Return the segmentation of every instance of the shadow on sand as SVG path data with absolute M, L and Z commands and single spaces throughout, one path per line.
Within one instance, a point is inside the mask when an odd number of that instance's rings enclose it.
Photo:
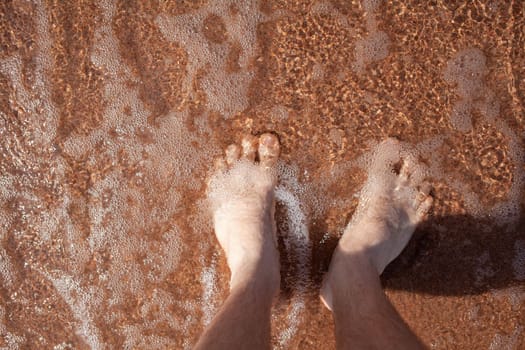
M 418 228 L 409 244 L 400 256 L 388 266 L 383 274 L 382 279 L 384 286 L 388 288 L 443 295 L 456 295 L 477 294 L 496 289 L 502 289 L 518 285 L 525 286 L 525 280 L 519 280 L 516 269 L 524 269 L 515 264 L 516 252 L 516 240 L 525 240 L 525 219 L 523 215 L 516 225 L 499 227 L 494 224 L 493 220 L 486 219 L 480 220 L 470 216 L 432 217 Z
M 487 291 L 515 286 L 525 286 L 525 280 L 520 280 L 516 269 L 524 269 L 516 265 L 516 240 L 525 240 L 525 218 L 523 214 L 518 223 L 511 226 L 497 227 L 492 220 L 486 219 L 480 220 L 469 216 L 431 217 L 425 222 L 419 225 L 411 240 L 401 255 L 388 266 L 381 277 L 384 288 L 437 295 L 466 295 L 479 294 Z M 309 294 L 314 295 L 318 293 L 324 273 L 327 271 L 333 251 L 337 244 L 338 239 L 333 237 L 321 245 L 314 243 L 312 249 L 311 273 L 307 288 Z M 295 257 L 289 256 L 280 239 L 281 265 L 281 273 L 282 279 L 281 288 L 284 298 L 295 293 L 298 276 L 295 266 L 297 262 Z M 311 231 L 309 236 L 314 237 L 320 236 L 319 232 Z

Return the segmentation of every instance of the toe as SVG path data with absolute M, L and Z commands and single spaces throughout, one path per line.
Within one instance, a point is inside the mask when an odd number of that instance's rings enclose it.
M 432 189 L 432 185 L 428 182 L 425 181 L 420 185 L 419 192 L 424 195 L 427 196 L 429 195 Z
M 426 215 L 432 206 L 433 202 L 433 198 L 430 196 L 429 196 L 423 201 L 422 202 L 417 210 L 417 218 L 419 221 L 423 219 Z
M 427 182 L 423 182 L 419 187 L 415 202 L 415 207 L 418 208 L 420 207 L 421 203 L 425 201 L 429 195 L 432 188 L 432 186 Z
M 215 159 L 214 164 L 215 171 L 221 173 L 226 171 L 227 169 L 227 165 L 226 161 L 223 157 L 219 157 Z
M 277 136 L 269 133 L 264 133 L 266 134 L 261 135 L 259 139 L 259 146 L 258 150 L 260 162 L 264 167 L 273 167 L 276 163 L 279 155 L 280 149 L 279 141 Z
M 235 144 L 232 144 L 227 147 L 225 151 L 226 157 L 226 163 L 230 166 L 234 164 L 239 158 L 240 156 L 241 150 L 239 146 Z
M 403 160 L 403 164 L 401 167 L 400 171 L 399 176 L 403 183 L 408 183 L 411 175 L 415 168 L 417 163 L 414 157 L 410 155 L 406 156 Z
M 393 137 L 389 137 L 385 139 L 380 143 L 381 146 L 392 147 L 398 148 L 400 145 L 400 141 L 397 139 Z
M 255 161 L 255 158 L 258 145 L 259 141 L 257 137 L 252 135 L 248 135 L 244 136 L 241 143 L 242 147 L 242 157 L 250 161 Z
M 206 181 L 208 188 L 210 187 L 214 179 L 218 175 L 224 174 L 227 171 L 228 167 L 224 158 L 222 157 L 217 157 L 214 161 L 214 163 L 213 172 L 208 176 Z

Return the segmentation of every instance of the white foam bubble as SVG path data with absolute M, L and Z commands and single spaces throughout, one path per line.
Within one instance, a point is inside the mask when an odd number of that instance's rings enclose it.
M 375 12 L 382 2 L 382 0 L 363 0 L 362 2 L 362 6 L 365 11 L 365 12 L 370 13 Z
M 39 79 L 40 84 L 36 84 L 34 90 L 27 90 L 22 81 L 22 65 L 21 58 L 17 56 L 13 56 L 0 61 L 0 71 L 8 77 L 13 87 L 16 104 L 10 107 L 23 110 L 18 117 L 20 122 L 24 125 L 22 137 L 18 141 L 25 147 L 32 147 L 39 152 L 42 152 L 50 149 L 50 145 L 55 135 L 56 128 L 58 121 L 57 115 L 49 102 L 44 102 L 49 98 L 49 94 L 43 83 L 44 78 L 37 74 L 35 78 Z M 33 153 L 24 154 L 25 158 L 37 164 L 40 159 L 34 150 Z M 9 136 L 16 139 L 20 137 L 15 134 Z
M 106 348 L 105 344 L 101 341 L 102 338 L 99 330 L 93 321 L 93 317 L 101 303 L 103 295 L 98 288 L 91 286 L 86 289 L 82 288 L 79 282 L 70 276 L 64 275 L 55 277 L 48 273 L 42 273 L 53 285 L 64 300 L 69 306 L 78 324 L 76 328 L 76 333 L 85 340 L 93 350 L 102 349 Z
M 95 66 L 103 72 L 106 104 L 101 125 L 88 135 L 71 137 L 64 141 L 63 152 L 79 158 L 87 151 L 91 151 L 96 144 L 102 144 L 105 158 L 110 160 L 111 169 L 105 175 L 92 180 L 88 192 L 89 202 L 79 201 L 76 205 L 89 214 L 90 233 L 86 240 L 70 222 L 66 227 L 68 240 L 75 243 L 70 246 L 72 259 L 78 262 L 73 270 L 74 274 L 80 277 L 83 269 L 93 256 L 105 251 L 110 257 L 108 266 L 96 265 L 101 289 L 107 291 L 107 301 L 110 306 L 126 303 L 126 292 L 139 297 L 144 294 L 148 285 L 161 282 L 178 267 L 183 246 L 178 229 L 174 227 L 162 234 L 162 242 L 150 241 L 139 232 L 148 232 L 149 225 L 161 222 L 167 222 L 180 205 L 181 196 L 176 186 L 182 183 L 195 189 L 201 188 L 204 179 L 193 176 L 194 169 L 209 159 L 215 150 L 215 145 L 209 142 L 197 151 L 191 142 L 199 141 L 198 136 L 189 132 L 183 122 L 187 116 L 185 112 L 173 112 L 158 121 L 159 125 L 155 128 L 149 125 L 147 119 L 150 112 L 140 100 L 138 89 L 128 82 L 138 81 L 119 53 L 118 41 L 112 27 L 116 4 L 105 0 L 100 4 L 104 10 L 102 20 L 95 32 L 94 45 L 90 59 Z M 159 289 L 144 307 L 144 313 L 151 302 L 166 313 L 155 317 L 155 321 L 145 321 L 141 326 L 133 327 L 127 324 L 120 330 L 129 346 L 139 344 L 157 347 L 161 344 L 168 344 L 160 337 L 152 336 L 141 342 L 145 329 L 153 329 L 157 321 L 164 319 L 174 328 L 181 327 L 169 314 L 166 308 L 172 300 Z M 144 217 L 144 208 L 150 205 L 148 191 L 157 191 L 163 198 L 162 208 L 155 208 L 148 217 Z M 116 160 L 123 154 L 127 157 L 127 162 L 134 167 L 130 184 L 124 177 L 123 171 L 127 164 L 117 164 Z M 137 142 L 136 132 L 150 133 L 152 142 Z M 93 168 L 99 167 L 99 155 L 92 152 L 87 161 Z M 125 315 L 114 315 L 108 318 L 108 322 L 120 321 Z M 156 189 L 156 183 L 173 184 L 165 189 Z M 131 117 L 123 112 L 129 106 Z M 188 313 L 197 314 L 194 306 Z M 206 131 L 207 126 L 203 124 L 200 130 Z M 197 221 L 198 228 L 206 226 Z M 111 133 L 117 137 L 107 137 Z M 189 315 L 187 319 L 195 319 Z
M 242 111 L 248 106 L 247 91 L 254 74 L 251 65 L 257 47 L 256 42 L 257 25 L 264 19 L 259 10 L 257 1 L 250 0 L 241 2 L 220 1 L 211 3 L 189 14 L 184 14 L 176 16 L 160 15 L 156 18 L 155 22 L 166 39 L 179 44 L 185 48 L 188 54 L 188 63 L 185 80 L 182 88 L 185 95 L 189 96 L 193 95 L 193 86 L 198 72 L 205 68 L 205 74 L 202 80 L 202 86 L 207 95 L 207 104 L 209 109 L 220 112 L 226 118 Z M 218 15 L 224 22 L 230 41 L 241 45 L 242 49 L 239 59 L 240 71 L 227 73 L 224 69 L 229 52 L 232 48 L 230 42 L 220 43 L 209 43 L 202 30 L 204 20 L 210 15 Z M 234 14 L 229 10 L 233 4 L 237 10 Z
M 279 121 L 283 121 L 287 120 L 289 116 L 288 109 L 285 107 L 281 105 L 274 105 L 269 112 L 273 119 L 274 118 Z
M 0 175 L 0 200 L 2 200 L 2 202 L 6 202 L 14 197 L 17 191 L 16 191 L 15 187 L 15 183 L 16 177 L 8 173 L 7 173 Z
M 368 64 L 379 61 L 387 57 L 389 53 L 390 40 L 387 34 L 381 30 L 369 33 L 366 37 L 357 41 L 355 45 L 355 59 L 354 68 L 358 73 L 362 73 Z
M 275 189 L 276 200 L 282 203 L 286 208 L 286 221 L 288 232 L 283 238 L 287 250 L 297 257 L 297 261 L 295 265 L 297 274 L 297 278 L 294 284 L 294 295 L 291 302 L 291 309 L 287 316 L 287 322 L 288 326 L 279 336 L 279 345 L 283 349 L 295 334 L 302 321 L 301 315 L 304 311 L 305 307 L 305 297 L 310 280 L 311 252 L 311 242 L 309 237 L 308 222 L 299 199 L 301 188 L 294 174 L 296 174 L 293 168 L 288 167 L 281 162 L 279 165 L 279 171 L 281 182 Z
M 480 112 L 485 118 L 486 121 L 490 122 L 494 122 L 496 118 L 500 113 L 500 104 L 494 92 L 486 88 L 485 89 L 484 94 L 484 98 L 476 101 L 474 105 Z
M 305 309 L 305 304 L 304 297 L 300 295 L 293 297 L 291 301 L 290 306 L 287 317 L 287 321 L 288 327 L 283 330 L 279 335 L 278 341 L 280 349 L 286 349 L 290 341 L 295 335 L 300 325 L 301 317 Z
M 36 10 L 36 29 L 37 35 L 36 42 L 38 46 L 38 54 L 36 58 L 36 73 L 37 77 L 35 84 L 38 88 L 44 90 L 41 92 L 45 92 L 45 103 L 51 103 L 50 85 L 47 79 L 47 75 L 53 67 L 53 61 L 52 50 L 53 42 L 50 31 L 49 16 L 46 10 L 47 9 L 42 0 L 35 0 L 34 2 Z M 50 115 L 56 115 L 54 112 Z M 56 112 L 56 111 L 53 107 L 53 111 Z
M 281 184 L 275 188 L 276 200 L 284 204 L 287 209 L 287 224 L 289 231 L 287 236 L 283 237 L 287 250 L 296 254 L 298 258 L 297 267 L 298 280 L 296 285 L 298 293 L 304 293 L 309 283 L 309 269 L 311 258 L 311 243 L 309 237 L 308 226 L 308 222 L 302 210 L 298 197 L 291 192 L 286 187 Z
M 212 320 L 215 315 L 217 308 L 217 302 L 216 298 L 217 292 L 217 279 L 216 272 L 217 256 L 215 253 L 212 257 L 210 266 L 206 266 L 202 269 L 200 277 L 200 281 L 203 286 L 202 307 L 204 317 L 202 321 L 204 327 L 210 324 Z M 201 255 L 201 265 L 204 265 L 203 260 Z
M 161 236 L 163 240 L 158 254 L 155 254 L 155 259 L 153 259 L 157 265 L 156 274 L 149 279 L 158 282 L 162 281 L 172 272 L 177 268 L 180 261 L 180 256 L 183 250 L 183 243 L 180 238 L 181 234 L 178 229 L 175 227 Z
M 492 218 L 494 223 L 499 226 L 507 225 L 508 230 L 515 229 L 521 214 L 520 203 L 525 186 L 525 173 L 523 169 L 524 159 L 524 153 L 520 145 L 519 139 L 511 128 L 502 120 L 496 119 L 491 122 L 498 131 L 504 134 L 507 138 L 508 153 L 507 154 L 509 162 L 513 164 L 512 182 L 505 198 L 495 204 L 491 207 L 487 207 L 483 205 L 476 191 L 463 181 L 459 180 L 456 173 L 444 173 L 442 165 L 445 160 L 438 150 L 449 135 L 445 134 L 422 142 L 416 146 L 423 157 L 429 159 L 429 168 L 428 173 L 433 179 L 445 181 L 451 188 L 462 196 L 467 213 L 471 215 L 475 218 Z M 366 169 L 368 166 L 365 162 L 361 161 L 361 165 Z M 462 103 L 469 103 L 465 101 L 459 101 Z
M 508 156 L 509 160 L 514 166 L 511 186 L 507 193 L 507 198 L 493 207 L 485 211 L 485 215 L 494 218 L 496 223 L 501 226 L 506 224 L 513 228 L 520 218 L 521 212 L 520 203 L 522 198 L 525 185 L 524 156 L 524 152 L 521 146 L 518 138 L 511 128 L 503 120 L 495 120 L 494 123 L 499 131 L 503 133 L 508 138 Z
M 130 136 L 134 135 L 136 129 L 147 128 L 147 117 L 150 112 L 142 103 L 137 89 L 131 88 L 129 82 L 138 82 L 128 66 L 120 55 L 118 41 L 112 27 L 112 20 L 115 13 L 115 3 L 105 0 L 100 4 L 104 10 L 102 19 L 94 33 L 95 39 L 90 58 L 93 65 L 103 72 L 105 78 L 103 87 L 105 99 L 108 103 L 104 112 L 101 125 L 88 135 L 75 135 L 65 140 L 63 151 L 71 155 L 81 155 L 88 150 L 93 149 L 96 143 L 103 143 L 105 152 L 113 159 L 117 159 L 117 152 L 122 149 L 122 141 L 129 140 Z M 141 147 L 127 147 L 128 154 L 135 159 L 141 158 Z M 108 132 L 118 130 L 117 134 L 121 138 L 115 142 L 108 136 Z M 133 116 L 127 117 L 124 113 L 125 107 L 130 107 Z
M 355 60 L 352 68 L 359 74 L 363 74 L 367 66 L 372 63 L 385 59 L 389 53 L 389 47 L 391 43 L 390 39 L 386 33 L 377 29 L 377 20 L 374 13 L 382 2 L 382 0 L 362 0 L 362 6 L 365 11 L 364 15 L 365 23 L 368 33 L 365 37 L 356 41 L 354 50 Z
M 179 331 L 181 326 L 179 321 L 176 317 L 181 315 L 174 315 L 172 311 L 172 306 L 177 302 L 171 293 L 162 289 L 156 288 L 153 291 L 149 300 L 145 300 L 144 303 L 140 309 L 140 313 L 144 321 L 144 324 L 148 329 L 153 330 L 161 324 L 164 323 Z
M 251 162 L 240 160 L 237 164 L 228 171 L 223 174 L 215 174 L 212 178 L 209 184 L 209 199 L 214 213 L 219 207 L 223 207 L 231 205 L 237 206 L 237 199 L 242 198 L 242 203 L 250 199 L 253 207 L 247 208 L 243 207 L 237 208 L 231 208 L 227 210 L 262 210 L 266 203 L 265 198 L 267 191 L 264 189 L 269 189 L 273 186 L 274 180 L 274 174 Z
M 484 83 L 483 79 L 487 75 L 486 58 L 483 52 L 477 48 L 466 48 L 456 53 L 448 63 L 443 73 L 444 80 L 451 84 L 456 84 L 457 92 L 460 98 L 455 104 L 450 116 L 452 126 L 458 130 L 464 132 L 469 132 L 472 128 L 471 117 L 470 117 L 472 109 L 478 109 L 487 122 L 494 122 L 500 111 L 500 104 L 495 95 Z
M 125 337 L 123 348 L 127 350 L 138 349 L 166 349 L 172 347 L 172 341 L 169 337 L 165 337 L 152 334 L 144 334 L 143 330 L 139 325 L 127 324 L 122 327 L 122 332 Z
M 22 67 L 21 58 L 17 55 L 9 57 L 4 60 L 0 61 L 0 71 L 10 79 L 15 91 L 16 103 L 20 105 L 25 113 L 23 113 L 23 117 L 28 124 L 23 131 L 27 136 L 26 142 L 31 146 L 44 150 L 48 149 L 55 136 L 58 123 L 58 114 L 52 102 L 50 90 L 50 84 L 47 78 L 47 73 L 51 70 L 53 59 L 51 55 L 51 50 L 52 42 L 49 33 L 49 28 L 48 17 L 44 7 L 40 0 L 36 1 L 36 28 L 37 36 L 34 41 L 38 44 L 36 48 L 38 53 L 35 57 L 35 79 L 31 89 L 27 90 L 22 82 Z
M 310 10 L 312 14 L 322 15 L 326 15 L 336 19 L 338 24 L 351 31 L 352 27 L 349 24 L 347 17 L 340 12 L 332 3 L 325 1 L 318 1 L 313 4 Z
M 459 76 L 471 77 L 471 79 L 479 79 L 483 74 L 486 68 L 486 58 L 483 52 L 478 48 L 467 48 L 457 52 L 454 56 L 453 60 L 447 65 L 447 76 L 451 79 L 455 79 Z
M 182 334 L 188 334 L 189 331 L 197 325 L 198 321 L 196 316 L 196 312 L 195 312 L 198 308 L 194 300 L 186 300 L 182 301 L 178 301 L 178 305 L 182 307 L 187 314 L 187 315 L 184 319 L 182 327 Z M 193 348 L 192 344 L 190 344 L 190 340 L 187 336 L 183 341 L 183 348 L 188 350 Z
M 443 145 L 444 140 L 447 135 L 439 135 L 427 139 L 425 140 L 421 140 L 415 147 L 420 154 L 424 157 L 427 158 L 431 158 L 431 155 L 435 154 L 438 149 Z
M 521 307 L 522 306 L 524 301 L 525 301 L 525 286 L 514 286 L 507 289 L 507 296 L 510 303 L 513 311 L 518 311 Z
M 7 347 L 1 349 L 17 350 L 21 348 L 21 344 L 26 340 L 25 337 L 16 334 L 8 331 L 6 324 L 6 312 L 4 308 L 4 305 L 0 305 L 0 335 L 3 340 L 3 345 L 7 345 Z
M 10 257 L 9 256 L 3 247 L 0 246 L 0 275 L 2 278 L 2 285 L 8 288 L 12 286 L 14 281 L 15 281 L 16 276 L 13 275 L 13 268 Z
M 512 350 L 517 349 L 519 338 L 520 334 L 522 333 L 523 327 L 518 325 L 511 334 L 507 335 L 500 334 L 496 334 L 493 339 L 489 347 L 489 350 Z
M 471 113 L 472 107 L 471 103 L 467 101 L 462 100 L 455 103 L 451 112 L 450 116 L 450 120 L 452 127 L 459 131 L 464 133 L 468 132 L 472 130 L 472 126 Z

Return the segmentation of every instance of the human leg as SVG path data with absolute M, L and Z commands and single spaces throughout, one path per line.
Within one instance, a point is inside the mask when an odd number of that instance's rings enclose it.
M 408 242 L 418 224 L 428 211 L 432 203 L 432 198 L 429 194 L 430 186 L 422 181 L 424 173 L 413 157 L 404 153 L 400 143 L 392 138 L 381 144 L 372 162 L 368 180 L 361 194 L 359 208 L 343 234 L 333 255 L 332 261 L 321 290 L 321 298 L 324 303 L 333 312 L 336 338 L 338 348 L 395 349 L 422 349 L 423 345 L 402 319 L 387 298 L 382 289 L 379 278 L 385 267 L 400 254 Z M 395 164 L 403 162 L 398 174 L 394 170 Z
M 231 274 L 230 285 L 230 294 L 209 326 L 204 332 L 195 349 L 266 349 L 270 347 L 270 315 L 273 298 L 278 293 L 280 281 L 278 252 L 275 235 L 274 206 L 275 165 L 279 152 L 279 144 L 275 135 L 265 134 L 258 138 L 251 136 L 243 138 L 242 147 L 231 145 L 227 148 L 225 159 L 219 159 L 216 165 L 216 170 L 209 183 L 209 198 L 213 213 L 214 227 L 217 238 L 226 255 Z

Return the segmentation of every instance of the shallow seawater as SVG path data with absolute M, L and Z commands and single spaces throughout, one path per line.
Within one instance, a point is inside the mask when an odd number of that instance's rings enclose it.
M 516 349 L 525 348 L 525 221 L 524 217 L 525 61 L 525 4 L 520 1 L 319 1 L 283 0 L 261 1 L 101 1 L 94 5 L 87 1 L 15 0 L 0 3 L 0 347 L 10 349 L 140 349 L 191 348 L 227 294 L 228 269 L 212 230 L 205 197 L 206 181 L 213 159 L 245 133 L 276 132 L 282 144 L 277 210 L 283 286 L 272 316 L 272 341 L 275 348 L 334 349 L 331 315 L 320 304 L 317 293 L 339 235 L 357 207 L 359 191 L 366 180 L 367 159 L 380 141 L 391 135 L 409 144 L 425 165 L 434 187 L 435 204 L 427 221 L 420 226 L 406 250 L 383 274 L 383 283 L 391 300 L 407 322 L 431 349 Z

